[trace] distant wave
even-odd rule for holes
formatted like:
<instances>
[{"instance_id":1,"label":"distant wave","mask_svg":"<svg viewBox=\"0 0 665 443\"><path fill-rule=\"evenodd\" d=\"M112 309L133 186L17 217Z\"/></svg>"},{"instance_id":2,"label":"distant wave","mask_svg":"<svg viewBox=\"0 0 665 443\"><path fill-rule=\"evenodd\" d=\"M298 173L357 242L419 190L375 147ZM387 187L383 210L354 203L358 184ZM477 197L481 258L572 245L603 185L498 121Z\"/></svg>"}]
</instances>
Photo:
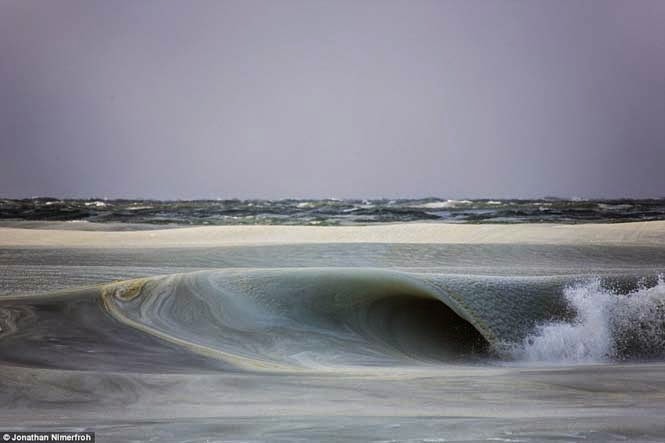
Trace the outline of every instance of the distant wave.
<instances>
[{"instance_id":1,"label":"distant wave","mask_svg":"<svg viewBox=\"0 0 665 443\"><path fill-rule=\"evenodd\" d=\"M436 201L423 203L418 205L414 205L414 207L430 209L458 208L458 207L471 204L474 202L467 200L448 200L444 201ZM486 202L489 204L501 204L496 202Z\"/></svg>"}]
</instances>

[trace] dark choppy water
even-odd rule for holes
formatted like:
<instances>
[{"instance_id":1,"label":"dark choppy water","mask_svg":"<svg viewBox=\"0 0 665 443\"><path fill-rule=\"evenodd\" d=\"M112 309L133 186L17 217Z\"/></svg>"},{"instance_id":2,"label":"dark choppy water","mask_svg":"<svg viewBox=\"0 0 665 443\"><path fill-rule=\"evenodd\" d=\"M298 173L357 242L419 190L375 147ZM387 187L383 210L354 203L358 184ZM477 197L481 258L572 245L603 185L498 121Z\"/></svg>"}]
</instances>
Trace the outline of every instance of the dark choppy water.
<instances>
[{"instance_id":1,"label":"dark choppy water","mask_svg":"<svg viewBox=\"0 0 665 443\"><path fill-rule=\"evenodd\" d=\"M536 200L449 200L434 198L417 199L345 200L330 199L316 200L204 200L182 201L132 200L60 200L46 197L20 200L0 199L0 220L47 221L77 221L154 224L163 225L218 225L241 224L333 225L423 221L466 223L541 223L546 222L567 223L665 220L665 199L621 200L567 200L551 198Z\"/></svg>"}]
</instances>

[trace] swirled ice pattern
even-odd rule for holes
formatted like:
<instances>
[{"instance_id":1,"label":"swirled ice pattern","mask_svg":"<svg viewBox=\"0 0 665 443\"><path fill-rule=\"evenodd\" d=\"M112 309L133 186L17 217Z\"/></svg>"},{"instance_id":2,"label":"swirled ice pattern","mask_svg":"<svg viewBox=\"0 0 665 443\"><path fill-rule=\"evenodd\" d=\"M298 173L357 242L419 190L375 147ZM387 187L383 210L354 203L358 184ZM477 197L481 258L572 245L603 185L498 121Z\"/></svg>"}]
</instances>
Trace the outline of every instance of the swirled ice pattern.
<instances>
[{"instance_id":1,"label":"swirled ice pattern","mask_svg":"<svg viewBox=\"0 0 665 443\"><path fill-rule=\"evenodd\" d=\"M193 351L218 358L238 368L249 370L288 370L300 368L321 369L354 366L393 366L460 361L486 352L487 340L469 320L476 321L472 315L425 279L413 274L375 270L339 269L293 270L216 271L176 275L142 282L140 290L130 284L110 285L103 293L104 302L109 312L122 322Z\"/></svg>"}]
</instances>

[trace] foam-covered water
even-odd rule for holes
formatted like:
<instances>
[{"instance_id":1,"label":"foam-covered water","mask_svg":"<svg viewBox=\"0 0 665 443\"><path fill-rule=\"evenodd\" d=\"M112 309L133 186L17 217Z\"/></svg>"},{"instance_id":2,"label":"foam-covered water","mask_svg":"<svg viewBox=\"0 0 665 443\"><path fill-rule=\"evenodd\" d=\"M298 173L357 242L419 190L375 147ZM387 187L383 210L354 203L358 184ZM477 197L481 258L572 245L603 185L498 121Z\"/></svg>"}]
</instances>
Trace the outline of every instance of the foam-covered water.
<instances>
[{"instance_id":1,"label":"foam-covered water","mask_svg":"<svg viewBox=\"0 0 665 443\"><path fill-rule=\"evenodd\" d=\"M525 361L563 364L578 363L595 363L631 359L661 359L665 357L665 282L661 274L654 286L648 286L644 282L635 290L622 294L611 288L605 287L599 278L564 288L564 296L574 314L570 321L552 321L539 324L534 331L517 344L513 345L511 353L514 358Z\"/></svg>"}]
</instances>

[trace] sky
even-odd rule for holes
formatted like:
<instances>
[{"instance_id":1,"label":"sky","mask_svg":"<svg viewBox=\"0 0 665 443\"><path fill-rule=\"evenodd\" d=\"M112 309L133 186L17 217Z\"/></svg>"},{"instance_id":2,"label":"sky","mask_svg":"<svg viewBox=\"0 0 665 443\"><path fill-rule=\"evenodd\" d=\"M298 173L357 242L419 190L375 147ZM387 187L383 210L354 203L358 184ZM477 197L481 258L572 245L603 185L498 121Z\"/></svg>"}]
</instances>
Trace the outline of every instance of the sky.
<instances>
[{"instance_id":1,"label":"sky","mask_svg":"<svg viewBox=\"0 0 665 443\"><path fill-rule=\"evenodd\" d=\"M396 0L179 0L0 0L0 197L215 198L438 197L451 198L569 196L592 197L665 197L665 0L456 1Z\"/></svg>"}]
</instances>

